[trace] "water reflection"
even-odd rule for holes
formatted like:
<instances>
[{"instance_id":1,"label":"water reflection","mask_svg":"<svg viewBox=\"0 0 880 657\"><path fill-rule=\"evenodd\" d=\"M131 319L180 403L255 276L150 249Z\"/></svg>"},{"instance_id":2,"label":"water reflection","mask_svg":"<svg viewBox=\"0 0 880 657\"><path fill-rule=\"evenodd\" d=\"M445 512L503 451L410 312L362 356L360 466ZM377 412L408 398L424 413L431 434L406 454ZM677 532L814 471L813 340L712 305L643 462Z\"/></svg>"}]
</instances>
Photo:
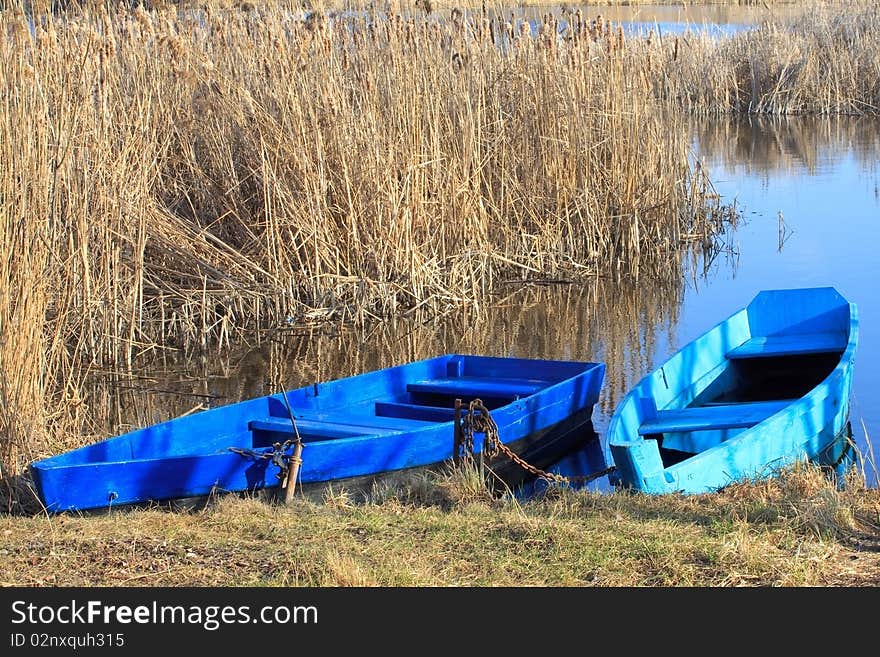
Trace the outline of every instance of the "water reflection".
<instances>
[{"instance_id":1,"label":"water reflection","mask_svg":"<svg viewBox=\"0 0 880 657\"><path fill-rule=\"evenodd\" d=\"M694 146L717 190L727 200L736 199L747 219L736 232L736 249L739 255L735 274L719 272L687 290L680 313L680 338L689 340L704 329L709 317L746 304L759 288L831 285L857 304L860 324L860 341L855 363L851 412L853 431L869 484L876 486L878 479L874 452L880 425L880 301L873 287L880 278L880 265L875 246L880 228L880 119L848 117L793 117L785 119L707 119L694 123Z\"/></svg>"},{"instance_id":2,"label":"water reflection","mask_svg":"<svg viewBox=\"0 0 880 657\"><path fill-rule=\"evenodd\" d=\"M311 330L303 329L269 335L261 343L216 358L178 362L171 359L139 368L139 378L107 374L95 378L91 397L96 408L107 405L107 435L217 405L449 352L459 352L522 357L606 362L606 382L594 413L594 429L581 439L592 455L618 399L674 340L684 285L680 277L639 287L602 279L579 285L514 286L487 308L463 308L454 314L426 321L399 320L377 325L368 333L336 327ZM594 456L570 456L592 465L599 463Z\"/></svg>"},{"instance_id":3,"label":"water reflection","mask_svg":"<svg viewBox=\"0 0 880 657\"><path fill-rule=\"evenodd\" d=\"M553 470L567 476L583 475L604 468L603 441L607 423L619 398L637 381L676 350L746 304L762 289L830 284L858 305L861 324L851 407L852 429L867 481L875 487L878 481L871 440L880 434L880 301L872 288L880 276L880 262L875 251L880 215L878 160L880 153L880 120L861 118L730 119L721 117L694 122L694 151L724 200L737 202L748 220L728 237L727 249L687 249L664 270L636 285L601 279L578 285L507 285L484 307L467 307L443 318L397 319L360 333L336 325L315 330L304 327L262 336L256 343L210 359L168 359L140 367L140 377L97 376L91 398L94 412L109 420L97 433L109 434L207 407L448 352L471 352L491 355L605 361L607 378L593 417L594 433L584 437L583 446L559 461ZM789 235L779 247L780 217L784 218ZM599 490L608 489L607 479L598 479L587 486Z\"/></svg>"},{"instance_id":4,"label":"water reflection","mask_svg":"<svg viewBox=\"0 0 880 657\"><path fill-rule=\"evenodd\" d=\"M614 487L606 473L611 463L598 433L591 429L590 433L585 433L580 446L561 457L546 471L567 478L561 485L599 492L611 492ZM527 498L542 494L552 487L560 485L545 478L534 478L518 488L516 492L520 497Z\"/></svg>"},{"instance_id":5,"label":"water reflection","mask_svg":"<svg viewBox=\"0 0 880 657\"><path fill-rule=\"evenodd\" d=\"M713 166L717 174L728 177L732 174L764 177L769 182L770 176L831 176L845 159L851 158L868 172L876 173L877 157L880 152L880 123L875 117L822 117L808 116L793 118L749 116L741 117L695 120L692 126L695 148L702 158Z\"/></svg>"}]
</instances>

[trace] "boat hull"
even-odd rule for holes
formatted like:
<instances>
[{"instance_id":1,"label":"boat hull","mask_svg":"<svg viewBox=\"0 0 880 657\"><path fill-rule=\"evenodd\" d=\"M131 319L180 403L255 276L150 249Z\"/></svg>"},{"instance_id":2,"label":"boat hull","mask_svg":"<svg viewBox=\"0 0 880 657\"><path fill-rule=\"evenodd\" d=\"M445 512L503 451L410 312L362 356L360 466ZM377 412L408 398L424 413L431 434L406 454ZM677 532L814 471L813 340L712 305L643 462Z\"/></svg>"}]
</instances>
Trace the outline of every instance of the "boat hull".
<instances>
[{"instance_id":1,"label":"boat hull","mask_svg":"<svg viewBox=\"0 0 880 657\"><path fill-rule=\"evenodd\" d=\"M767 478L800 460L833 466L847 449L844 429L847 423L858 327L856 308L831 288L764 291L748 306L687 345L636 385L619 404L609 424L608 443L619 484L648 494L714 492L734 482Z\"/></svg>"},{"instance_id":2,"label":"boat hull","mask_svg":"<svg viewBox=\"0 0 880 657\"><path fill-rule=\"evenodd\" d=\"M527 450L537 442L551 442L590 418L604 375L604 364L488 357L450 354L207 410L119 436L31 464L32 477L42 505L51 512L111 507L232 492L278 489L297 432L304 442L297 486L315 488L324 484L370 480L390 473L435 466L451 458L455 441L454 399L484 399L503 443ZM484 435L475 435L474 452L480 454Z\"/></svg>"}]
</instances>

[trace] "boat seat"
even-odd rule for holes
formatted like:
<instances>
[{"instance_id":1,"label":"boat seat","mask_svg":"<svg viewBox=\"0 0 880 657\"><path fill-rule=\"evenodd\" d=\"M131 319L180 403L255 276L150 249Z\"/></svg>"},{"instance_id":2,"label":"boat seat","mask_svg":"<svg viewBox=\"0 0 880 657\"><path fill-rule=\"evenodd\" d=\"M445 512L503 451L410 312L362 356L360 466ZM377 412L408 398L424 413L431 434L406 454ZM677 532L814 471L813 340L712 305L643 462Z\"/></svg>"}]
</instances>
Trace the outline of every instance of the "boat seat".
<instances>
[{"instance_id":1,"label":"boat seat","mask_svg":"<svg viewBox=\"0 0 880 657\"><path fill-rule=\"evenodd\" d=\"M296 426L299 433L313 437L324 438L340 438L383 433L392 433L394 429L371 426L364 426L309 420L296 418ZM247 427L252 431L265 431L294 436L295 432L292 424L289 418L269 417L250 421Z\"/></svg>"},{"instance_id":2,"label":"boat seat","mask_svg":"<svg viewBox=\"0 0 880 657\"><path fill-rule=\"evenodd\" d=\"M376 402L375 407L375 414L378 416L396 418L406 418L414 420L434 422L444 422L454 420L454 408L439 407L398 402Z\"/></svg>"},{"instance_id":3,"label":"boat seat","mask_svg":"<svg viewBox=\"0 0 880 657\"><path fill-rule=\"evenodd\" d=\"M753 337L726 354L728 359L738 359L781 356L828 353L839 353L845 349L847 340L844 333L838 331L828 332Z\"/></svg>"},{"instance_id":4,"label":"boat seat","mask_svg":"<svg viewBox=\"0 0 880 657\"><path fill-rule=\"evenodd\" d=\"M474 377L469 376L452 378L430 379L407 384L408 392L448 395L464 398L516 398L533 394L546 387L549 382L540 380L519 378Z\"/></svg>"},{"instance_id":5,"label":"boat seat","mask_svg":"<svg viewBox=\"0 0 880 657\"><path fill-rule=\"evenodd\" d=\"M755 425L791 404L791 400L773 400L771 401L748 402L724 404L658 411L655 418L645 421L639 428L640 435L722 429L747 428Z\"/></svg>"},{"instance_id":6,"label":"boat seat","mask_svg":"<svg viewBox=\"0 0 880 657\"><path fill-rule=\"evenodd\" d=\"M371 432L377 429L387 429L391 431L397 431L422 428L431 422L414 417L410 418L404 417L382 416L374 412L374 403L362 408L358 408L356 412L342 412L338 410L332 410L328 412L310 411L304 417L300 416L296 417L297 422L306 421L344 425L367 429ZM289 422L288 418L284 417L279 419Z\"/></svg>"}]
</instances>

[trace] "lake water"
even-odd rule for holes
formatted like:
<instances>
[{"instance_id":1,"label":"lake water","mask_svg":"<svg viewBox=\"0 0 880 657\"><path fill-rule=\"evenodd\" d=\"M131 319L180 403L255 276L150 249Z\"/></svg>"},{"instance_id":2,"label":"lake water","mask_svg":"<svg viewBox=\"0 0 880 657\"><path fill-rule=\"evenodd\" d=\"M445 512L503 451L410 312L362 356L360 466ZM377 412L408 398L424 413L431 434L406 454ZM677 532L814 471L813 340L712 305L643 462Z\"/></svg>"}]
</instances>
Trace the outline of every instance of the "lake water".
<instances>
[{"instance_id":1,"label":"lake water","mask_svg":"<svg viewBox=\"0 0 880 657\"><path fill-rule=\"evenodd\" d=\"M749 28L772 16L791 16L796 10L796 6L778 6L769 11L762 7L726 5L639 5L607 6L572 3L522 7L511 12L514 18L527 20L534 28L541 23L545 14L552 14L558 18L561 30L575 11L580 10L582 20L586 23L601 16L604 21L611 21L615 26L619 25L628 33L639 33L647 35L652 29L659 39L666 35L681 34L687 31L700 31L715 35L723 35Z\"/></svg>"},{"instance_id":2,"label":"lake water","mask_svg":"<svg viewBox=\"0 0 880 657\"><path fill-rule=\"evenodd\" d=\"M735 269L720 269L685 294L680 331L681 340L688 340L705 327L704 318L719 314L720 307L736 308L747 302L758 288L832 285L845 297L857 304L860 326L851 404L851 420L857 444L867 457L873 453L872 440L880 435L880 297L874 287L880 279L880 260L877 256L877 240L880 235L880 120L873 118L827 118L759 119L705 123L695 127L695 144L719 193L726 199L738 199L747 220L736 232L732 242L739 255ZM877 471L869 466L870 480L876 485Z\"/></svg>"},{"instance_id":3,"label":"lake water","mask_svg":"<svg viewBox=\"0 0 880 657\"><path fill-rule=\"evenodd\" d=\"M266 336L249 347L217 358L167 367L128 382L132 395L119 395L118 382L111 382L103 389L120 431L169 418L181 413L448 352L606 362L606 382L594 414L595 439L557 464L555 471L578 477L605 467L604 432L615 406L628 388L679 348L749 302L760 289L831 285L859 306L860 330L850 417L862 467L870 485L878 485L873 443L880 435L880 299L873 286L880 282L880 261L876 255L880 226L880 120L873 118L808 118L768 119L723 117L693 121L693 151L725 202L736 202L744 219L719 252L683 251L681 267L685 275L637 285L600 280L574 285L502 285L489 302L432 321L393 320L364 332L339 327L301 328ZM767 9L720 6L697 7L586 7L584 16L602 15L610 20L660 25L671 31L702 23L739 30L761 21ZM588 484L595 490L611 489L604 476Z\"/></svg>"},{"instance_id":4,"label":"lake water","mask_svg":"<svg viewBox=\"0 0 880 657\"><path fill-rule=\"evenodd\" d=\"M646 373L679 348L746 303L761 289L821 286L832 286L858 306L860 329L851 402L850 419L862 469L870 485L877 487L876 445L880 434L880 297L874 287L880 279L880 260L877 256L877 240L880 235L880 120L873 118L813 118L766 119L756 118L722 118L694 122L694 154L706 169L718 192L728 202L737 202L745 219L727 238L728 252L711 263L707 270L692 266L679 303L667 315L676 319L653 336L652 349L634 369L610 374L628 383ZM593 468L597 463L594 451L592 458L572 455L557 470L576 475L583 464ZM600 438L610 416L603 408L594 419ZM652 330L649 317L642 328L646 335ZM608 486L601 480L594 485L599 489ZM637 361L628 359L629 368Z\"/></svg>"}]
</instances>

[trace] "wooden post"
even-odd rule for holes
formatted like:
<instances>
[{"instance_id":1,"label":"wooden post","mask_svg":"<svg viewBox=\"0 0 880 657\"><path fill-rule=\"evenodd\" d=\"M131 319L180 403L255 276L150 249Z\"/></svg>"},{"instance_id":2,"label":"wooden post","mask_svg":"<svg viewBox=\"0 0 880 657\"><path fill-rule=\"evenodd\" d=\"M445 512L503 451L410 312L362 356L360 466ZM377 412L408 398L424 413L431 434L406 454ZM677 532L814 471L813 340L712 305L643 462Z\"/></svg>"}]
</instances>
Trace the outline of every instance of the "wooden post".
<instances>
[{"instance_id":1,"label":"wooden post","mask_svg":"<svg viewBox=\"0 0 880 657\"><path fill-rule=\"evenodd\" d=\"M298 439L294 444L294 450L292 454L285 484L285 491L284 504L291 504L295 492L295 488L298 475L302 461L301 455L302 451L302 440Z\"/></svg>"},{"instance_id":2,"label":"wooden post","mask_svg":"<svg viewBox=\"0 0 880 657\"><path fill-rule=\"evenodd\" d=\"M282 396L287 409L296 438L294 445L294 450L290 460L285 487L285 491L284 504L290 504L294 496L296 483L302 461L301 457L303 445L302 440L297 427L293 410L288 400L286 392L281 392Z\"/></svg>"}]
</instances>

